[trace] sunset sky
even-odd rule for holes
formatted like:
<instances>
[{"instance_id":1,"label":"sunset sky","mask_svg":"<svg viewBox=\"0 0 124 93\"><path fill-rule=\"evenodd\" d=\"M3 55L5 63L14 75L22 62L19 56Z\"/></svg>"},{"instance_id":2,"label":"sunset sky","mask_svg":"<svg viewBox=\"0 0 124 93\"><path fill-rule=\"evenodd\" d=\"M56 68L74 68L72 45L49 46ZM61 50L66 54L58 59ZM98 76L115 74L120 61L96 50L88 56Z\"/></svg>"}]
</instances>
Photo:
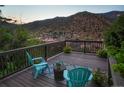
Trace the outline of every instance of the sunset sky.
<instances>
[{"instance_id":1,"label":"sunset sky","mask_svg":"<svg viewBox=\"0 0 124 93\"><path fill-rule=\"evenodd\" d=\"M79 12L88 11L94 13L102 13L112 11L124 11L124 6L120 5L100 5L102 6L94 5L90 6L92 5L87 6L89 5L47 5L49 6L45 5L7 5L3 7L0 7L0 8L2 11L3 12L3 16L16 19L19 21L21 20L21 21L25 23L37 20L41 20L57 17L57 16L61 17L65 16L65 17L76 13Z\"/></svg>"}]
</instances>

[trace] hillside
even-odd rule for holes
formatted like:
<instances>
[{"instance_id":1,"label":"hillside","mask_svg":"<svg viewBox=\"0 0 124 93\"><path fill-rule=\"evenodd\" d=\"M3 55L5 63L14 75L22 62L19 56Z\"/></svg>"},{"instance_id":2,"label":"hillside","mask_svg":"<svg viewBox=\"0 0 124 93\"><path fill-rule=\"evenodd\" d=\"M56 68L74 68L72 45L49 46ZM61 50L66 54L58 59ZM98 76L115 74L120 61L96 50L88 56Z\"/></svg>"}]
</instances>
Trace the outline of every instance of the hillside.
<instances>
[{"instance_id":1,"label":"hillside","mask_svg":"<svg viewBox=\"0 0 124 93\"><path fill-rule=\"evenodd\" d=\"M105 29L103 28L105 28L111 24L109 20L105 18L105 17L98 14L95 14L91 13L84 11L86 12L80 12L76 14L66 17L58 17L51 19L49 19L41 21L37 21L29 23L24 25L24 27L28 28L28 30L33 32L33 35L35 32L35 36L44 38L49 37L49 38L66 39L93 39L97 40L102 38L101 32Z\"/></svg>"},{"instance_id":2,"label":"hillside","mask_svg":"<svg viewBox=\"0 0 124 93\"><path fill-rule=\"evenodd\" d=\"M47 38L60 40L67 39L75 39L96 40L102 40L102 34L105 29L106 28L110 26L112 22L116 20L119 15L124 14L124 12L120 11L113 11L105 13L97 13L97 14L84 11L85 12L80 12L73 15L71 15L67 17L56 17L52 19L41 20L32 22L25 24L21 25L30 31L29 32L33 33L31 34L34 36L41 39L47 39ZM14 28L15 26L15 25L8 23L4 23L4 27Z\"/></svg>"},{"instance_id":3,"label":"hillside","mask_svg":"<svg viewBox=\"0 0 124 93\"><path fill-rule=\"evenodd\" d=\"M116 20L118 16L122 15L123 13L124 15L124 11L109 11L111 12L101 13L99 14L102 15L109 19L111 22Z\"/></svg>"},{"instance_id":4,"label":"hillside","mask_svg":"<svg viewBox=\"0 0 124 93\"><path fill-rule=\"evenodd\" d=\"M1 21L0 19L0 28L1 28L14 29L17 25L16 24L5 22L7 21Z\"/></svg>"}]
</instances>

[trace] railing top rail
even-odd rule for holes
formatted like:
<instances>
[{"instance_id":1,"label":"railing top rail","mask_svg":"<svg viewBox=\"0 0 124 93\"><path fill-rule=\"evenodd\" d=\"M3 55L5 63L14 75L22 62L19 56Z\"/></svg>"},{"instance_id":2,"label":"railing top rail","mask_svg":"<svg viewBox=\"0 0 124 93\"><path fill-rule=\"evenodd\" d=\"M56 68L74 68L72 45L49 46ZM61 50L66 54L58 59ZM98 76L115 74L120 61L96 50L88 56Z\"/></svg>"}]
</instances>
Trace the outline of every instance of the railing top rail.
<instances>
[{"instance_id":1,"label":"railing top rail","mask_svg":"<svg viewBox=\"0 0 124 93\"><path fill-rule=\"evenodd\" d=\"M20 48L15 49L6 51L0 52L0 54L12 52L16 51L23 50L36 47L41 46L43 46L53 44L64 42L94 42L103 43L103 41L99 41L85 40L67 40L63 41L59 41L48 43L47 43L36 45L26 47Z\"/></svg>"},{"instance_id":2,"label":"railing top rail","mask_svg":"<svg viewBox=\"0 0 124 93\"><path fill-rule=\"evenodd\" d=\"M103 43L103 41L99 41L91 40L64 40L67 42L94 42Z\"/></svg>"},{"instance_id":3,"label":"railing top rail","mask_svg":"<svg viewBox=\"0 0 124 93\"><path fill-rule=\"evenodd\" d=\"M6 51L0 52L0 54L12 52L16 51L23 50L36 47L41 46L43 46L53 44L64 42L66 41L57 41L55 42L47 43L35 45L26 47L14 49Z\"/></svg>"}]
</instances>

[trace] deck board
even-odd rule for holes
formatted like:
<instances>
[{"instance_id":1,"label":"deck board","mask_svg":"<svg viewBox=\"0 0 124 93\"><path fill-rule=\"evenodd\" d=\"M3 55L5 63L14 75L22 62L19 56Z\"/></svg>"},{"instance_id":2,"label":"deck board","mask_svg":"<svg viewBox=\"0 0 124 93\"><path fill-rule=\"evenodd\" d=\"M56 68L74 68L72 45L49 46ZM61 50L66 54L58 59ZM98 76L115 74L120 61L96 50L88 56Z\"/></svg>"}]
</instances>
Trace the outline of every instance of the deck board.
<instances>
[{"instance_id":1,"label":"deck board","mask_svg":"<svg viewBox=\"0 0 124 93\"><path fill-rule=\"evenodd\" d=\"M22 71L19 73L15 73L14 75L9 78L5 78L5 79L0 81L0 87L66 87L66 84L62 82L58 82L51 78L46 77L48 76L43 75L39 77L35 80L33 78L32 74L32 70L30 67L29 69ZM103 72L104 70L107 74L108 68L108 66L107 59L97 57L97 56L89 54L85 54L76 52L74 52L70 54L65 54L63 53L49 60L48 61L49 64L52 64L58 61L63 61L69 64L74 64L82 66L89 67L92 69L95 69L100 68Z\"/></svg>"}]
</instances>

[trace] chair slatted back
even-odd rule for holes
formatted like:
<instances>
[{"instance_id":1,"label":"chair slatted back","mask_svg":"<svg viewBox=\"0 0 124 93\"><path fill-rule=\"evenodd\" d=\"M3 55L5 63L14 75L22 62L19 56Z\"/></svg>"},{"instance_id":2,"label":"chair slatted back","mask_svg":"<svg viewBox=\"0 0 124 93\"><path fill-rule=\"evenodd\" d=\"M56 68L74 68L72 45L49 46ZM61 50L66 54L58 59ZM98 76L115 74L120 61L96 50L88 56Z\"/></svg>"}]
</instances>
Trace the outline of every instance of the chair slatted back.
<instances>
[{"instance_id":1,"label":"chair slatted back","mask_svg":"<svg viewBox=\"0 0 124 93\"><path fill-rule=\"evenodd\" d=\"M85 86L85 85L89 78L92 72L88 69L86 68L77 68L73 69L69 71L69 75L72 86L76 86L77 87L81 86Z\"/></svg>"},{"instance_id":2,"label":"chair slatted back","mask_svg":"<svg viewBox=\"0 0 124 93\"><path fill-rule=\"evenodd\" d=\"M31 55L26 51L26 54L28 58L28 63L31 65L33 65L33 63Z\"/></svg>"}]
</instances>

